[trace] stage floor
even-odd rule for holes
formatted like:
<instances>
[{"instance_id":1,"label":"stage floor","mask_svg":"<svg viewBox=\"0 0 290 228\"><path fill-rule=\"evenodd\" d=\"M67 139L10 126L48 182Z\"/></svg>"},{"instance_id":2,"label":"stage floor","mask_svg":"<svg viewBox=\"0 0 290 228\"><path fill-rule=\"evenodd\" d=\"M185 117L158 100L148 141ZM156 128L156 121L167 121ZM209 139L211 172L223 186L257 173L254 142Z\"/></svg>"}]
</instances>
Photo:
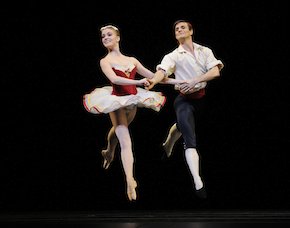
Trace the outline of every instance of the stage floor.
<instances>
[{"instance_id":1,"label":"stage floor","mask_svg":"<svg viewBox=\"0 0 290 228\"><path fill-rule=\"evenodd\" d=\"M60 227L65 228L77 227L90 228L147 228L227 228L231 227L236 228L249 228L262 226L264 228L270 228L290 227L290 212L249 211L231 212L213 212L209 211L205 212L175 211L142 211L144 212L123 211L119 212L115 211L107 211L105 212L47 212L13 213L2 213L0 219L0 225L7 227L39 227L48 228L52 227L56 228Z\"/></svg>"}]
</instances>

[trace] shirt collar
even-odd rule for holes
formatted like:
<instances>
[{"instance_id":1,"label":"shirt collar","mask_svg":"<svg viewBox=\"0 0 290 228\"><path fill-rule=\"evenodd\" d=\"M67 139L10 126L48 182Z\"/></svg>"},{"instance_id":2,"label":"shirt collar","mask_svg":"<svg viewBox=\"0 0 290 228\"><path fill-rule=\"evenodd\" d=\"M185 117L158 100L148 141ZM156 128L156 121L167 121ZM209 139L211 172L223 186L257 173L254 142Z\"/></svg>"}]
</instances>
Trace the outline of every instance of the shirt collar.
<instances>
[{"instance_id":1,"label":"shirt collar","mask_svg":"<svg viewBox=\"0 0 290 228\"><path fill-rule=\"evenodd\" d=\"M194 42L193 41L194 52L195 52L201 48L202 46ZM179 45L177 49L178 52L181 53L186 53L187 51L181 46L183 45Z\"/></svg>"}]
</instances>

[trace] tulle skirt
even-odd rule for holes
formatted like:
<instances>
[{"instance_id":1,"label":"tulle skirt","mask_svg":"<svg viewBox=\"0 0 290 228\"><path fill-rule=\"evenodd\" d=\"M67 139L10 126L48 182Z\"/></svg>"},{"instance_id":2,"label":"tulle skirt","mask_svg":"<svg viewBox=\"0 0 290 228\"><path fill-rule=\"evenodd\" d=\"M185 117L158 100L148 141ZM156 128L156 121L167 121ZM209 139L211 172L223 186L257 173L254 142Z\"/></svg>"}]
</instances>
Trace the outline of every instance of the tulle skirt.
<instances>
[{"instance_id":1,"label":"tulle skirt","mask_svg":"<svg viewBox=\"0 0 290 228\"><path fill-rule=\"evenodd\" d=\"M142 108L148 108L158 112L160 111L166 101L166 97L160 92L153 91L149 91L139 87L137 87L137 94L133 95L129 95L121 96L112 95L112 86L105 86L103 87L97 88L91 92L83 96L83 104L86 110L91 113L95 114L108 113L116 110L120 108L135 105Z\"/></svg>"}]
</instances>

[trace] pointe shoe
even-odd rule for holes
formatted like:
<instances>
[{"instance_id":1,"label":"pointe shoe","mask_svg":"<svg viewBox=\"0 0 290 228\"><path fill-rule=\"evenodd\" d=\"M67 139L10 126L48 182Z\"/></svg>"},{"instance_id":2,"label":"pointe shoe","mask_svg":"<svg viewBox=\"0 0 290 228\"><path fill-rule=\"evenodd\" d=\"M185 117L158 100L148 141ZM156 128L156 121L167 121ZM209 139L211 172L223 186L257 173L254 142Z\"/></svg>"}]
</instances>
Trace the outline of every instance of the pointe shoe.
<instances>
[{"instance_id":1,"label":"pointe shoe","mask_svg":"<svg viewBox=\"0 0 290 228\"><path fill-rule=\"evenodd\" d=\"M127 195L129 200L131 201L135 201L137 198L136 190L137 184L135 180L133 180L127 183Z\"/></svg>"},{"instance_id":2,"label":"pointe shoe","mask_svg":"<svg viewBox=\"0 0 290 228\"><path fill-rule=\"evenodd\" d=\"M101 154L102 154L104 160L103 161L103 167L104 169L108 169L110 165L114 158L114 154L109 153L108 150L102 150Z\"/></svg>"}]
</instances>

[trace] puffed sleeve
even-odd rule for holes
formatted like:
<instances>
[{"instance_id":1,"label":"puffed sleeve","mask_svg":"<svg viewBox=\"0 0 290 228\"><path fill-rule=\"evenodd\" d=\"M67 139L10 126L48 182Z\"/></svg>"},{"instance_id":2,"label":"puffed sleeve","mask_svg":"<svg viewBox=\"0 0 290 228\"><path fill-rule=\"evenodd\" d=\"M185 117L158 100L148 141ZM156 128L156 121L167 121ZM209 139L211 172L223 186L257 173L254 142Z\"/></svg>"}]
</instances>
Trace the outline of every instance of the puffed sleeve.
<instances>
[{"instance_id":1,"label":"puffed sleeve","mask_svg":"<svg viewBox=\"0 0 290 228\"><path fill-rule=\"evenodd\" d=\"M205 59L205 63L207 70L209 70L214 67L217 66L218 66L220 70L224 67L224 65L221 60L217 59L214 55L212 50L210 48L204 47L202 48L202 52L203 54Z\"/></svg>"},{"instance_id":2,"label":"puffed sleeve","mask_svg":"<svg viewBox=\"0 0 290 228\"><path fill-rule=\"evenodd\" d=\"M165 72L165 76L167 77L172 74L174 73L175 69L175 62L172 55L170 54L168 54L164 56L160 64L157 65L156 70L163 70Z\"/></svg>"}]
</instances>

